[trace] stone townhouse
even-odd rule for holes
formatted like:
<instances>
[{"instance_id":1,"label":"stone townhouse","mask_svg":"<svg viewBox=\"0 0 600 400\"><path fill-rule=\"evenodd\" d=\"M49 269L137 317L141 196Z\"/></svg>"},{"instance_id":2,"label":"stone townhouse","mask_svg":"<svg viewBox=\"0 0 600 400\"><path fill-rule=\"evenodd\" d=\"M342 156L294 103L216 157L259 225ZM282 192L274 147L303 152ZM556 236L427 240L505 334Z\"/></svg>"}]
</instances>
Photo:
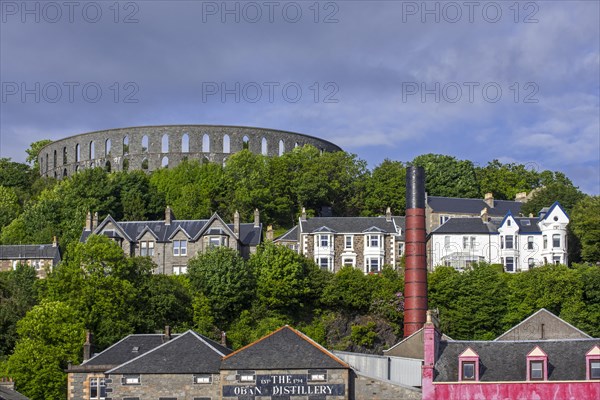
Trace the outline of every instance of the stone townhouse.
<instances>
[{"instance_id":1,"label":"stone townhouse","mask_svg":"<svg viewBox=\"0 0 600 400\"><path fill-rule=\"evenodd\" d=\"M126 254L130 256L148 256L158 265L156 273L179 275L187 272L187 264L190 259L212 247L219 246L226 246L238 251L242 257L247 258L254 252L262 240L262 228L259 211L255 210L253 223L241 223L239 213L235 212L233 224L225 223L221 217L215 213L209 219L201 220L176 220L169 206L165 212L165 219L161 221L116 221L109 215L101 223L97 225L97 214L93 217L88 213L85 227L80 240L85 242L91 234L103 235L107 236L118 243Z\"/></svg>"},{"instance_id":2,"label":"stone townhouse","mask_svg":"<svg viewBox=\"0 0 600 400\"><path fill-rule=\"evenodd\" d=\"M555 202L551 207L542 209L537 217L516 217L509 211L501 218L490 217L485 207L479 217L452 217L431 232L429 241L430 247L429 268L441 265L452 266L460 271L473 263L483 261L502 264L507 272L525 271L533 267L549 263L567 264L568 260L567 226L569 222L569 217L559 203Z\"/></svg>"},{"instance_id":3,"label":"stone townhouse","mask_svg":"<svg viewBox=\"0 0 600 400\"><path fill-rule=\"evenodd\" d=\"M52 244L38 244L16 245L0 245L0 272L5 271L14 270L18 264L32 265L35 269L39 278L45 278L61 260L60 250L55 237Z\"/></svg>"},{"instance_id":4,"label":"stone townhouse","mask_svg":"<svg viewBox=\"0 0 600 400\"><path fill-rule=\"evenodd\" d=\"M321 268L329 271L336 272L344 266L352 266L368 273L376 273L381 271L384 265L398 266L404 253L404 217L392 216L389 207L385 216L375 217L321 217L307 218L304 209L297 225L283 235L276 239L275 243L288 246L316 262Z\"/></svg>"}]
</instances>

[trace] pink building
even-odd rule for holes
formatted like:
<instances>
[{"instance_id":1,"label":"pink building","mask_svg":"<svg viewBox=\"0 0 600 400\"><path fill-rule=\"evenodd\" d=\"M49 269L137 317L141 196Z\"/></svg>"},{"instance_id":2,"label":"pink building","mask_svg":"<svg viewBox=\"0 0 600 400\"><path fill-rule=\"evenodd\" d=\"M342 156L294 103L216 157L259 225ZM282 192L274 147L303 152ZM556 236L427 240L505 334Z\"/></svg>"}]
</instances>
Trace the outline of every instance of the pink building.
<instances>
[{"instance_id":1,"label":"pink building","mask_svg":"<svg viewBox=\"0 0 600 400\"><path fill-rule=\"evenodd\" d=\"M472 399L499 400L529 400L540 399L571 400L600 399L600 339L586 337L562 339L544 337L532 340L459 341L455 340L443 340L433 318L429 312L424 329L424 360L422 382L423 400L468 400Z\"/></svg>"}]
</instances>

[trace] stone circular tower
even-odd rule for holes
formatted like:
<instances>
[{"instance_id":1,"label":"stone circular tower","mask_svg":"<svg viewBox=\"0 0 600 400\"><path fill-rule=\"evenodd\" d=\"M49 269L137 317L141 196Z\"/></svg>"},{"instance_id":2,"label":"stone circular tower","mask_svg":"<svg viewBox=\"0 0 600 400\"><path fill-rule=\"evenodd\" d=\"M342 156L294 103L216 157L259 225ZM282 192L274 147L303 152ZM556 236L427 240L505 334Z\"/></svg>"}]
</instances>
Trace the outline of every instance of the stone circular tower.
<instances>
[{"instance_id":1,"label":"stone circular tower","mask_svg":"<svg viewBox=\"0 0 600 400\"><path fill-rule=\"evenodd\" d=\"M58 140L42 148L38 156L41 176L61 179L86 168L102 167L110 171L135 170L153 171L159 168L175 166L186 159L224 163L231 154L247 149L254 153L269 156L277 156L290 151L295 147L310 144L323 151L332 152L342 150L337 145L322 139L298 133L261 128L234 126L204 125L169 125L167 126L149 126L122 128L85 133Z\"/></svg>"}]
</instances>

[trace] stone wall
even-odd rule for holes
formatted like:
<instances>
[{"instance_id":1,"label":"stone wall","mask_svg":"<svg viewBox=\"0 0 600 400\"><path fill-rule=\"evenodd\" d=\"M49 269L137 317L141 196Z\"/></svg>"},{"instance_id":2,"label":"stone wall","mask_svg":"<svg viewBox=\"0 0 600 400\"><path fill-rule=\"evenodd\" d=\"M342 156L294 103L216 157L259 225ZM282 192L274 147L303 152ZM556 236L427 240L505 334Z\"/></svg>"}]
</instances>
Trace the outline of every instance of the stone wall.
<instances>
[{"instance_id":1,"label":"stone wall","mask_svg":"<svg viewBox=\"0 0 600 400\"><path fill-rule=\"evenodd\" d=\"M385 381L370 378L360 375L355 375L353 380L354 392L354 397L351 397L351 400L421 400L422 392L418 389L406 386L395 384Z\"/></svg>"},{"instance_id":2,"label":"stone wall","mask_svg":"<svg viewBox=\"0 0 600 400\"><path fill-rule=\"evenodd\" d=\"M122 379L123 375L115 374L110 374L107 383L107 400L121 400L124 398L139 398L140 400L166 398L175 398L178 400L193 400L196 398L208 398L214 400L220 399L220 374L212 374L212 383L193 383L194 374L144 374L140 375L140 384L130 384L126 385L122 384Z\"/></svg>"},{"instance_id":3,"label":"stone wall","mask_svg":"<svg viewBox=\"0 0 600 400\"><path fill-rule=\"evenodd\" d=\"M92 132L73 136L53 142L41 149L38 158L41 176L60 178L71 175L82 169L98 167L109 168L113 171L130 170L143 170L152 171L165 166L175 166L185 159L190 159L223 163L232 154L240 151L245 148L256 154L262 154L273 157L290 151L295 147L310 144L323 151L341 151L338 146L330 142L314 137L297 133L260 128L227 126L193 125L175 125L173 126L153 126L124 128Z\"/></svg>"}]
</instances>

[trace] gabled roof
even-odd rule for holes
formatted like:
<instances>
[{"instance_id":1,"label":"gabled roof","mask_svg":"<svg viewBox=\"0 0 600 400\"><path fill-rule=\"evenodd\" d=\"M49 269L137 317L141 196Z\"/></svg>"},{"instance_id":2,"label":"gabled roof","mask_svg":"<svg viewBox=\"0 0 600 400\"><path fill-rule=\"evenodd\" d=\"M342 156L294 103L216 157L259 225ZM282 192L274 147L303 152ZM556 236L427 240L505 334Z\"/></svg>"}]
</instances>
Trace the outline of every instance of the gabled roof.
<instances>
[{"instance_id":1,"label":"gabled roof","mask_svg":"<svg viewBox=\"0 0 600 400\"><path fill-rule=\"evenodd\" d=\"M232 352L231 350L195 332L189 330L183 334L157 347L106 372L117 374L137 373L142 374L157 374L161 373L176 374L211 373L219 373L221 358Z\"/></svg>"},{"instance_id":2,"label":"gabled roof","mask_svg":"<svg viewBox=\"0 0 600 400\"><path fill-rule=\"evenodd\" d=\"M166 225L164 220L156 221L128 221L116 222L110 215L105 218L93 232L84 230L79 240L83 242L92 234L101 234L105 226L110 222L114 224L120 236L131 242L135 242L140 239L142 234L149 232L155 237L157 242L168 242L177 232L182 231L190 238L197 240L210 226L210 222L218 219L229 232L233 236L233 224L225 224L219 216L215 213L209 220L172 220L170 225ZM240 233L239 238L242 244L246 246L255 246L260 244L262 236L262 225L255 227L253 223L242 223L240 226Z\"/></svg>"},{"instance_id":3,"label":"gabled roof","mask_svg":"<svg viewBox=\"0 0 600 400\"><path fill-rule=\"evenodd\" d=\"M424 360L424 328L421 328L388 349L383 351L384 355L390 356L419 359ZM442 333L442 340L452 341L453 339Z\"/></svg>"},{"instance_id":4,"label":"gabled roof","mask_svg":"<svg viewBox=\"0 0 600 400\"><path fill-rule=\"evenodd\" d=\"M117 366L137 357L163 344L164 339L164 334L133 334L127 336L118 342L88 360L83 362L81 366L108 366L112 367Z\"/></svg>"},{"instance_id":5,"label":"gabled roof","mask_svg":"<svg viewBox=\"0 0 600 400\"><path fill-rule=\"evenodd\" d=\"M548 369L548 381L563 381L586 380L586 353L595 345L600 345L600 339L567 339L565 340L517 341L441 341L439 345L439 356L435 364L435 382L458 382L459 355L469 347L478 354L480 366L480 381L487 382L516 381L527 381L527 354L538 346L548 357L548 363L553 367Z\"/></svg>"},{"instance_id":6,"label":"gabled roof","mask_svg":"<svg viewBox=\"0 0 600 400\"><path fill-rule=\"evenodd\" d=\"M457 217L455 218L451 218L432 231L432 234L461 234L465 233L478 234L498 234L497 230L501 220L497 218L493 218L484 223L480 217Z\"/></svg>"},{"instance_id":7,"label":"gabled roof","mask_svg":"<svg viewBox=\"0 0 600 400\"><path fill-rule=\"evenodd\" d=\"M540 213L544 213L545 212L544 216L540 219L542 220L546 219L552 212L557 206L568 218L568 214L560 204L558 201L556 201L548 208L543 208L540 212Z\"/></svg>"},{"instance_id":8,"label":"gabled roof","mask_svg":"<svg viewBox=\"0 0 600 400\"><path fill-rule=\"evenodd\" d=\"M266 336L226 356L221 363L221 370L238 370L251 369L255 370L298 369L343 369L350 368L347 364L302 333L286 325Z\"/></svg>"},{"instance_id":9,"label":"gabled roof","mask_svg":"<svg viewBox=\"0 0 600 400\"><path fill-rule=\"evenodd\" d=\"M378 217L319 217L309 218L304 221L300 220L301 232L306 233L310 233L314 232L318 229L325 227L336 233L350 233L359 234L364 232L369 229L374 228L378 229L382 232L394 234L398 233L396 229L401 229L402 233L404 232L404 218L395 216L388 221L385 216Z\"/></svg>"},{"instance_id":10,"label":"gabled roof","mask_svg":"<svg viewBox=\"0 0 600 400\"><path fill-rule=\"evenodd\" d=\"M228 234L232 236L236 236L234 234L233 229L230 229L217 213L213 213L213 214L205 223L199 231L193 236L194 240L198 240L199 237L205 234L207 230L211 227L214 222L217 221L228 230Z\"/></svg>"},{"instance_id":11,"label":"gabled roof","mask_svg":"<svg viewBox=\"0 0 600 400\"><path fill-rule=\"evenodd\" d=\"M29 398L14 390L10 389L0 386L0 400L29 400Z\"/></svg>"},{"instance_id":12,"label":"gabled roof","mask_svg":"<svg viewBox=\"0 0 600 400\"><path fill-rule=\"evenodd\" d=\"M45 259L52 259L55 265L61 260L60 251L58 246L54 247L52 244L33 244L31 245L0 245L0 260L12 260Z\"/></svg>"},{"instance_id":13,"label":"gabled roof","mask_svg":"<svg viewBox=\"0 0 600 400\"><path fill-rule=\"evenodd\" d=\"M427 201L428 206L436 213L441 213L445 212L449 213L468 214L474 214L478 215L486 207L490 216L504 216L507 212L511 211L513 215L519 215L523 203L517 201L501 200L494 200L494 207L490 207L483 199L453 198L448 197L428 196Z\"/></svg>"},{"instance_id":14,"label":"gabled roof","mask_svg":"<svg viewBox=\"0 0 600 400\"><path fill-rule=\"evenodd\" d=\"M275 243L281 241L292 241L296 242L299 240L298 235L298 225L295 225L295 226L282 235L278 237L274 240Z\"/></svg>"},{"instance_id":15,"label":"gabled roof","mask_svg":"<svg viewBox=\"0 0 600 400\"><path fill-rule=\"evenodd\" d=\"M516 340L523 340L542 339L542 333L545 339L549 340L556 339L581 339L592 337L570 324L547 310L543 307L525 319L496 338L495 341ZM544 332L542 332L542 324L544 327Z\"/></svg>"},{"instance_id":16,"label":"gabled roof","mask_svg":"<svg viewBox=\"0 0 600 400\"><path fill-rule=\"evenodd\" d=\"M325 226L322 226L318 228L313 230L311 233L327 232L330 233L337 233L336 231L330 228Z\"/></svg>"}]
</instances>

